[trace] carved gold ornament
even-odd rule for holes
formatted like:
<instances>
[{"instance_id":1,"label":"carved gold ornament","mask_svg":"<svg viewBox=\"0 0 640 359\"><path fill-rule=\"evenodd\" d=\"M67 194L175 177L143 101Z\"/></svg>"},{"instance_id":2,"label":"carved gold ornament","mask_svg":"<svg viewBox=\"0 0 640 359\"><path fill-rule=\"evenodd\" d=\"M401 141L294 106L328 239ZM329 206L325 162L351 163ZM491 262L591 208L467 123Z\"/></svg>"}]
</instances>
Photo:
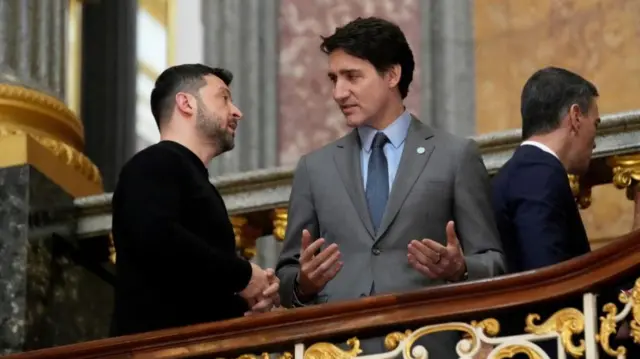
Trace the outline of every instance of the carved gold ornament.
<instances>
[{"instance_id":1,"label":"carved gold ornament","mask_svg":"<svg viewBox=\"0 0 640 359\"><path fill-rule=\"evenodd\" d=\"M75 115L62 101L41 92L16 85L6 84L0 84L0 138L5 146L12 147L0 154L0 159L3 163L8 164L22 156L32 165L31 161L37 161L36 167L48 177L55 177L63 189L75 196L94 194L102 192L102 180L98 169L82 152L84 144L84 130L81 122ZM42 151L31 147L36 144L41 146L55 157L47 157ZM33 145L26 150L20 151L19 146L27 146L29 142ZM52 158L60 159L60 164L55 165L50 162ZM20 139L24 142L9 141L13 138ZM60 168L66 169L61 172Z\"/></svg>"},{"instance_id":2,"label":"carved gold ornament","mask_svg":"<svg viewBox=\"0 0 640 359\"><path fill-rule=\"evenodd\" d=\"M580 209L584 209L588 208L592 202L592 191L590 187L586 187L581 186L579 176L569 174L568 177L572 193Z\"/></svg>"},{"instance_id":3,"label":"carved gold ornament","mask_svg":"<svg viewBox=\"0 0 640 359\"><path fill-rule=\"evenodd\" d=\"M348 350L342 350L335 345L330 343L322 342L314 344L305 350L303 359L348 359L358 355L363 352L360 348L360 341L356 337L348 339L346 343L351 348Z\"/></svg>"},{"instance_id":4,"label":"carved gold ornament","mask_svg":"<svg viewBox=\"0 0 640 359\"><path fill-rule=\"evenodd\" d=\"M393 332L387 335L384 340L384 346L387 350L391 351L397 348L399 344L409 336L412 332L411 330L407 330L403 333L404 332Z\"/></svg>"},{"instance_id":5,"label":"carved gold ornament","mask_svg":"<svg viewBox=\"0 0 640 359\"><path fill-rule=\"evenodd\" d=\"M634 189L640 180L640 155L624 155L622 156L614 156L607 159L607 163L612 169L613 174L612 183L619 189L625 189L627 190L626 194L628 199L633 200L635 195Z\"/></svg>"},{"instance_id":6,"label":"carved gold ornament","mask_svg":"<svg viewBox=\"0 0 640 359\"><path fill-rule=\"evenodd\" d=\"M248 224L248 219L243 216L231 216L230 220L232 224L235 237L236 248L244 258L249 259L253 258L256 255L257 251L255 244L255 238L249 238L254 236L251 236L247 233L246 228Z\"/></svg>"},{"instance_id":7,"label":"carved gold ornament","mask_svg":"<svg viewBox=\"0 0 640 359\"><path fill-rule=\"evenodd\" d=\"M611 303L604 304L603 311L608 314L600 317L600 327L599 332L596 336L596 342L599 342L604 351L610 356L615 357L626 354L626 349L622 346L617 347L615 350L610 347L610 336L617 334L617 329L616 316L618 312L616 305Z\"/></svg>"},{"instance_id":8,"label":"carved gold ornament","mask_svg":"<svg viewBox=\"0 0 640 359\"><path fill-rule=\"evenodd\" d=\"M531 347L520 344L511 344L499 348L491 352L489 357L493 359L505 359L512 358L518 354L522 354L526 355L530 359L542 359L543 357L538 351L539 349L537 350Z\"/></svg>"},{"instance_id":9,"label":"carved gold ornament","mask_svg":"<svg viewBox=\"0 0 640 359\"><path fill-rule=\"evenodd\" d=\"M286 208L275 208L273 214L274 212L273 228L274 226L273 233L275 239L279 241L284 241L285 233L288 221L288 212Z\"/></svg>"},{"instance_id":10,"label":"carved gold ornament","mask_svg":"<svg viewBox=\"0 0 640 359\"><path fill-rule=\"evenodd\" d=\"M541 324L535 324L534 322L540 320L540 315L536 314L529 314L526 318L526 323L525 332L540 335L555 332L560 335L561 342L564 348L572 357L577 358L584 356L585 350L585 343L584 339L580 339L579 344L575 345L572 339L573 335L582 334L585 326L583 313L574 308L564 308L554 313L551 317Z\"/></svg>"},{"instance_id":11,"label":"carved gold ornament","mask_svg":"<svg viewBox=\"0 0 640 359\"><path fill-rule=\"evenodd\" d=\"M633 288L628 295L627 293L621 293L619 300L624 304L630 304L631 308L632 318L630 326L630 334L636 344L640 344L640 278L635 281L635 283Z\"/></svg>"}]
</instances>

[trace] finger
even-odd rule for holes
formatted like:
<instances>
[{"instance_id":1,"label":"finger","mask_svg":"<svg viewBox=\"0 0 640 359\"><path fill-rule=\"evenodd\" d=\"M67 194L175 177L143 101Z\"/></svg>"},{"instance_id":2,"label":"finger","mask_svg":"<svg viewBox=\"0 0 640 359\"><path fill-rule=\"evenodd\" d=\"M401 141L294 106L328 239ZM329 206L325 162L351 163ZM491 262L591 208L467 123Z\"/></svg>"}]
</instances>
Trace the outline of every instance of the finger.
<instances>
[{"instance_id":1,"label":"finger","mask_svg":"<svg viewBox=\"0 0 640 359\"><path fill-rule=\"evenodd\" d=\"M302 238L301 251L305 251L309 246L312 242L312 240L310 232L308 230L304 229L302 232Z\"/></svg>"},{"instance_id":2,"label":"finger","mask_svg":"<svg viewBox=\"0 0 640 359\"><path fill-rule=\"evenodd\" d=\"M432 279L437 279L438 275L437 274L433 272L426 266L420 263L412 254L408 254L408 261L411 266L417 271L423 275Z\"/></svg>"},{"instance_id":3,"label":"finger","mask_svg":"<svg viewBox=\"0 0 640 359\"><path fill-rule=\"evenodd\" d=\"M311 272L308 279L314 280L323 276L325 272L331 268L337 263L340 258L341 254L338 250L334 251L333 250L333 254L318 265L316 269ZM313 259L315 263L320 257L320 255ZM324 251L320 254L325 254Z\"/></svg>"},{"instance_id":4,"label":"finger","mask_svg":"<svg viewBox=\"0 0 640 359\"><path fill-rule=\"evenodd\" d=\"M270 268L266 268L268 269L265 269L265 272L268 278L271 279L274 277L275 277L275 273L274 269Z\"/></svg>"},{"instance_id":5,"label":"finger","mask_svg":"<svg viewBox=\"0 0 640 359\"><path fill-rule=\"evenodd\" d=\"M425 245L418 241L414 241L410 242L409 247L409 252L413 254L419 262L423 263L432 262L434 263L440 260L438 253L437 253Z\"/></svg>"},{"instance_id":6,"label":"finger","mask_svg":"<svg viewBox=\"0 0 640 359\"><path fill-rule=\"evenodd\" d=\"M430 239L422 239L421 244L427 248L434 253L435 253L435 258L433 259L437 259L438 253L442 259L443 258L447 255L447 248L435 241Z\"/></svg>"},{"instance_id":7,"label":"finger","mask_svg":"<svg viewBox=\"0 0 640 359\"><path fill-rule=\"evenodd\" d=\"M344 263L340 261L336 263L333 267L324 273L323 280L324 284L325 284L334 278L337 274L342 268Z\"/></svg>"},{"instance_id":8,"label":"finger","mask_svg":"<svg viewBox=\"0 0 640 359\"><path fill-rule=\"evenodd\" d=\"M453 247L457 248L459 246L459 242L456 234L454 221L449 221L446 226L447 244L448 247Z\"/></svg>"},{"instance_id":9,"label":"finger","mask_svg":"<svg viewBox=\"0 0 640 359\"><path fill-rule=\"evenodd\" d=\"M326 241L322 238L319 238L309 245L302 252L300 256L300 262L310 262L313 258L316 253Z\"/></svg>"},{"instance_id":10,"label":"finger","mask_svg":"<svg viewBox=\"0 0 640 359\"><path fill-rule=\"evenodd\" d=\"M272 304L273 304L271 298L265 298L261 300L251 308L252 313L253 312L263 312L271 308Z\"/></svg>"},{"instance_id":11,"label":"finger","mask_svg":"<svg viewBox=\"0 0 640 359\"><path fill-rule=\"evenodd\" d=\"M272 297L273 307L276 308L281 306L281 301L280 297L278 293L277 293Z\"/></svg>"},{"instance_id":12,"label":"finger","mask_svg":"<svg viewBox=\"0 0 640 359\"><path fill-rule=\"evenodd\" d=\"M279 282L274 282L265 289L262 293L263 296L266 297L270 297L277 293L279 289Z\"/></svg>"},{"instance_id":13,"label":"finger","mask_svg":"<svg viewBox=\"0 0 640 359\"><path fill-rule=\"evenodd\" d=\"M314 268L315 268L327 260L337 252L338 253L339 253L339 249L337 244L333 243L324 249L319 253L313 257L312 261L316 263L313 264Z\"/></svg>"}]
</instances>

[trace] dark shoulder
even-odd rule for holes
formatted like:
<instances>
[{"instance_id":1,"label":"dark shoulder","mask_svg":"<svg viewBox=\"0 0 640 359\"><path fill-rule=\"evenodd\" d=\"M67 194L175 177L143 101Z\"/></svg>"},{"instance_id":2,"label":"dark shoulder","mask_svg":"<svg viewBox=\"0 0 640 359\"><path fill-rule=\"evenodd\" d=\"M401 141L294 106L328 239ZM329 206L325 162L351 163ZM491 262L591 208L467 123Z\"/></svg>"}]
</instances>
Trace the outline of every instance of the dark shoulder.
<instances>
[{"instance_id":1,"label":"dark shoulder","mask_svg":"<svg viewBox=\"0 0 640 359\"><path fill-rule=\"evenodd\" d=\"M508 182L510 191L513 195L529 197L534 196L541 198L558 198L570 193L570 188L567 175L563 168L543 157L538 158L518 156L511 159L498 175L502 177L502 181Z\"/></svg>"},{"instance_id":2,"label":"dark shoulder","mask_svg":"<svg viewBox=\"0 0 640 359\"><path fill-rule=\"evenodd\" d=\"M162 141L146 148L135 154L123 167L120 174L120 180L132 176L157 175L170 174L177 171L181 168L185 166L185 159L183 154L177 146L181 146L168 141Z\"/></svg>"}]
</instances>

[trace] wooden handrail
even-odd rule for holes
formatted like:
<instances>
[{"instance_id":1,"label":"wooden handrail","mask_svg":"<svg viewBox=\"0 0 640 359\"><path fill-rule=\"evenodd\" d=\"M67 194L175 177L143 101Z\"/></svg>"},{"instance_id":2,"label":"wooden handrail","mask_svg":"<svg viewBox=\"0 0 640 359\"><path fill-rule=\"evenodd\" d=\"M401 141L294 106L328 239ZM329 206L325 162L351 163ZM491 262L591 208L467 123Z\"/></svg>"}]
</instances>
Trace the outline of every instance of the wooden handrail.
<instances>
[{"instance_id":1,"label":"wooden handrail","mask_svg":"<svg viewBox=\"0 0 640 359\"><path fill-rule=\"evenodd\" d=\"M534 304L594 291L617 280L640 272L640 230L623 236L614 243L591 253L547 268L485 280L429 288L415 292L392 295L382 295L351 301L339 302L271 313L251 317L101 340L16 354L6 357L11 359L28 358L38 359L53 358L137 358L182 357L207 354L249 353L267 345L271 348L290 348L294 343L319 341L332 337L366 333L376 329L430 324L476 315L480 313ZM553 299L548 294L553 292Z\"/></svg>"}]
</instances>

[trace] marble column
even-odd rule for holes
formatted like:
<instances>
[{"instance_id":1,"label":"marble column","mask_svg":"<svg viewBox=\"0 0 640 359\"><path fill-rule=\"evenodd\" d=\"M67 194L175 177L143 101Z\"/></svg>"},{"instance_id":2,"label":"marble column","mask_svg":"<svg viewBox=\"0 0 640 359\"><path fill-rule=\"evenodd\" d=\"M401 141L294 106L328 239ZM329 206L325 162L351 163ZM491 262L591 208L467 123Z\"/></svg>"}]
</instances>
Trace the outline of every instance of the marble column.
<instances>
[{"instance_id":1,"label":"marble column","mask_svg":"<svg viewBox=\"0 0 640 359\"><path fill-rule=\"evenodd\" d=\"M120 169L135 152L136 136L135 126L136 104L136 77L137 73L136 50L137 0L87 2L83 5L82 56L85 60L82 67L82 87L81 112L84 123L87 143L85 153L101 170L105 191L110 192L114 190Z\"/></svg>"},{"instance_id":2,"label":"marble column","mask_svg":"<svg viewBox=\"0 0 640 359\"><path fill-rule=\"evenodd\" d=\"M277 128L278 106L277 98L278 50L277 42L279 1L245 0L202 1L202 19L204 31L204 60L207 65L227 68L233 72L234 79L231 85L234 101L243 113L244 119L240 122L235 149L214 160L210 168L212 176L271 167L277 165Z\"/></svg>"},{"instance_id":3,"label":"marble column","mask_svg":"<svg viewBox=\"0 0 640 359\"><path fill-rule=\"evenodd\" d=\"M64 102L66 96L67 38L67 14L70 0L0 0L0 259L0 355L103 337L108 333L111 294L111 286L106 283L99 262L108 255L106 241L75 241L72 236L75 224L72 198L102 192L101 176L96 166L83 154L84 132L82 123Z\"/></svg>"},{"instance_id":4,"label":"marble column","mask_svg":"<svg viewBox=\"0 0 640 359\"><path fill-rule=\"evenodd\" d=\"M417 65L421 67L420 77L422 85L421 104L421 119L434 127L446 130L460 136L470 136L475 134L475 87L474 50L472 2L467 0L455 1L430 1L421 2L420 6L421 16L421 62Z\"/></svg>"}]
</instances>

